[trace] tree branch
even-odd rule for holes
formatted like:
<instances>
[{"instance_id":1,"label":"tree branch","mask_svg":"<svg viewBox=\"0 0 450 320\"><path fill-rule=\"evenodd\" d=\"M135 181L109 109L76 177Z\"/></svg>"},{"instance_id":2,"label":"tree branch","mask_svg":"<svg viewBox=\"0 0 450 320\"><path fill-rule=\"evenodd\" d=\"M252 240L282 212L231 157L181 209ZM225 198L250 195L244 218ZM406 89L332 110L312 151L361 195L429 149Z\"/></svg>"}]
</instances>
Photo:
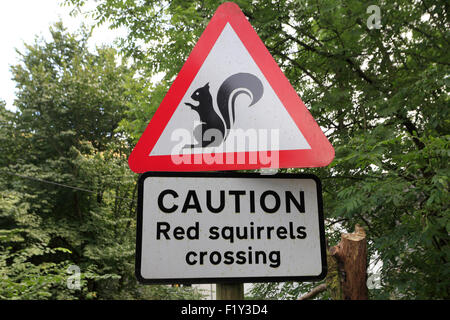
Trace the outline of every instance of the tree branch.
<instances>
[{"instance_id":1,"label":"tree branch","mask_svg":"<svg viewBox=\"0 0 450 320\"><path fill-rule=\"evenodd\" d=\"M319 294L323 292L327 289L327 287L326 283L324 283L314 288L309 292L299 298L299 300L305 300L312 299L318 295Z\"/></svg>"}]
</instances>

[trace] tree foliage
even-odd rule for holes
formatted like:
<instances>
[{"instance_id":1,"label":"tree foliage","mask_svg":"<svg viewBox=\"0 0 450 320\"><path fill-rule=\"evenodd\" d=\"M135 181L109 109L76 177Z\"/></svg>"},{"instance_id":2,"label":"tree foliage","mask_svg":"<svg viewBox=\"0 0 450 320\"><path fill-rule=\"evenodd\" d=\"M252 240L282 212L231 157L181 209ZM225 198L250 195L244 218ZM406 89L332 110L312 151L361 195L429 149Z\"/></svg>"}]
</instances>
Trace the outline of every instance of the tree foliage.
<instances>
[{"instance_id":1,"label":"tree foliage","mask_svg":"<svg viewBox=\"0 0 450 320\"><path fill-rule=\"evenodd\" d=\"M21 53L21 63L12 67L13 77L17 84L16 113L6 110L3 102L0 108L0 144L5 157L1 157L0 186L0 272L1 278L0 297L6 299L112 299L201 297L200 293L192 289L155 287L140 288L134 276L136 187L137 176L128 169L127 158L130 151L131 135L120 129L119 123L125 118L128 108L139 100L136 91L145 91L144 83L136 77L136 70L120 60L115 49L108 47L97 48L93 53L86 47L90 35L83 29L74 34L68 33L60 22L51 28L51 40L38 39ZM67 283L71 280L70 266L77 266L81 272L79 289L70 288Z\"/></svg>"},{"instance_id":2,"label":"tree foliage","mask_svg":"<svg viewBox=\"0 0 450 320\"><path fill-rule=\"evenodd\" d=\"M17 85L16 113L12 113L0 104L0 143L2 150L0 178L0 276L0 297L5 298L175 298L200 297L195 291L164 287L137 287L133 274L136 178L128 168L126 159L220 2L216 0L170 1L98 0L91 14L99 24L110 22L112 27L126 27L129 34L118 42L121 63L115 48L98 48L94 54L87 49L88 33L68 34L60 24L52 28L52 41L38 40L21 53L21 63L11 69ZM380 285L370 290L371 298L416 299L450 299L449 198L449 99L448 95L450 50L448 3L442 0L399 0L370 2L380 8L380 25L374 28L368 2L352 0L261 0L249 1L236 1L335 148L336 158L327 168L284 171L316 173L323 181L327 239L330 246L336 244L342 231L352 231L356 222L366 227L370 260L382 261ZM290 283L256 284L251 293L253 298L294 299L316 284ZM70 291L65 284L67 266L77 264L82 271L83 290ZM82 11L86 0L64 0L65 4ZM133 68L125 63L130 58ZM36 178L25 179L16 175Z\"/></svg>"},{"instance_id":3,"label":"tree foliage","mask_svg":"<svg viewBox=\"0 0 450 320\"><path fill-rule=\"evenodd\" d=\"M236 1L332 143L337 153L334 162L327 168L307 170L317 174L323 179L325 211L330 245L336 244L340 230L351 231L355 223L365 225L368 234L370 255L382 261L381 288L370 290L373 298L449 298L449 195L448 191L449 129L448 87L449 77L449 26L448 5L446 1L417 0L375 1L380 10L380 28L374 28L368 2L352 0L283 0L274 2L268 0ZM129 35L120 42L120 51L132 58L143 73L151 76L158 72L165 74L163 80L150 91L153 98L150 109L154 110L221 1L112 1L101 0L90 14L100 23L110 21L113 27L126 27ZM259 297L296 297L309 285L288 283L284 285L260 284L255 287ZM149 119L135 119L136 128L143 130ZM85 0L65 0L70 4L82 9ZM148 114L148 103L144 109L138 106L134 114Z\"/></svg>"}]
</instances>

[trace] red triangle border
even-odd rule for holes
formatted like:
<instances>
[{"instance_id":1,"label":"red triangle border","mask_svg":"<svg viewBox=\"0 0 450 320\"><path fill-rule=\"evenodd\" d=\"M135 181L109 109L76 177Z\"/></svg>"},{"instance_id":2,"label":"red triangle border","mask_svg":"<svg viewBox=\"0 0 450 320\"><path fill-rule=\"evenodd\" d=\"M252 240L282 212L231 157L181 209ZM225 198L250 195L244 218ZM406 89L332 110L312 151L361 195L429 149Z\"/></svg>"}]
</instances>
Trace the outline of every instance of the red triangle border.
<instances>
[{"instance_id":1,"label":"red triangle border","mask_svg":"<svg viewBox=\"0 0 450 320\"><path fill-rule=\"evenodd\" d=\"M221 5L217 10L189 56L131 154L128 160L129 166L132 171L139 173L150 171L210 171L233 170L245 170L275 167L280 168L319 167L327 166L334 158L334 149L286 77L240 9L236 4L227 2ZM278 163L274 165L261 163L207 164L177 164L172 161L171 156L149 156L152 150L202 65L227 23L232 27L292 118L311 148L306 150L284 150L278 151ZM246 155L246 159L259 152L236 152L234 156ZM224 159L230 153L223 153Z\"/></svg>"}]
</instances>

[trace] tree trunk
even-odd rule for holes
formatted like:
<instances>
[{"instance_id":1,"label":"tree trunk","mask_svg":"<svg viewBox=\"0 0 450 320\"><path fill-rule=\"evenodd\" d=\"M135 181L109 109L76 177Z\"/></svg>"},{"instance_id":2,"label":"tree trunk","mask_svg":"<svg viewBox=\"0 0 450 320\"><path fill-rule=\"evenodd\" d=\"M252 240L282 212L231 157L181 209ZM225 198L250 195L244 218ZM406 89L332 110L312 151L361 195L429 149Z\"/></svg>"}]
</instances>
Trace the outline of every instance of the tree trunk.
<instances>
[{"instance_id":1,"label":"tree trunk","mask_svg":"<svg viewBox=\"0 0 450 320\"><path fill-rule=\"evenodd\" d=\"M337 259L333 256L332 256L330 252L332 250L327 250L327 262L328 270L327 274L326 279L327 290L332 300L343 300L341 278Z\"/></svg>"},{"instance_id":2,"label":"tree trunk","mask_svg":"<svg viewBox=\"0 0 450 320\"><path fill-rule=\"evenodd\" d=\"M368 291L366 283L367 279L366 268L367 270L367 252L366 235L364 229L357 224L355 227L355 232L348 234L342 234L340 243L330 249L330 255L336 259L339 274L338 275L342 290L342 299L349 300L363 300L368 299ZM340 295L339 291L337 294Z\"/></svg>"},{"instance_id":3,"label":"tree trunk","mask_svg":"<svg viewBox=\"0 0 450 320\"><path fill-rule=\"evenodd\" d=\"M243 283L227 283L223 284L217 284L216 287L216 300L243 300L244 298L244 290Z\"/></svg>"}]
</instances>

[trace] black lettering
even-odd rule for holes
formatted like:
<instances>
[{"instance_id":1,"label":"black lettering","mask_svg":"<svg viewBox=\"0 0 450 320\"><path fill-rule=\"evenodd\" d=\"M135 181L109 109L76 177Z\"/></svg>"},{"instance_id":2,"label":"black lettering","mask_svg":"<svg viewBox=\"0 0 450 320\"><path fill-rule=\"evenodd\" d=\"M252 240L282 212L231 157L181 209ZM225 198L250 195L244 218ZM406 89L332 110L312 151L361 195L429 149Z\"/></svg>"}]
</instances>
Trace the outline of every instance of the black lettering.
<instances>
[{"instance_id":1,"label":"black lettering","mask_svg":"<svg viewBox=\"0 0 450 320\"><path fill-rule=\"evenodd\" d=\"M236 259L237 257L236 262L238 264L244 264L246 263L245 252L243 251L238 251L236 254Z\"/></svg>"},{"instance_id":2,"label":"black lettering","mask_svg":"<svg viewBox=\"0 0 450 320\"><path fill-rule=\"evenodd\" d=\"M234 231L233 227L227 226L226 226L222 228L222 233L221 231L222 237L223 239L228 240L232 243L234 242Z\"/></svg>"},{"instance_id":3,"label":"black lettering","mask_svg":"<svg viewBox=\"0 0 450 320\"><path fill-rule=\"evenodd\" d=\"M220 193L220 203L218 207L214 208L212 205L211 194L211 190L207 190L206 195L206 203L208 210L214 213L218 213L222 211L224 209L225 203L225 191L221 190Z\"/></svg>"},{"instance_id":4,"label":"black lettering","mask_svg":"<svg viewBox=\"0 0 450 320\"><path fill-rule=\"evenodd\" d=\"M270 267L275 268L279 267L280 265L280 251L273 251L269 253Z\"/></svg>"},{"instance_id":5,"label":"black lettering","mask_svg":"<svg viewBox=\"0 0 450 320\"><path fill-rule=\"evenodd\" d=\"M236 227L236 237L241 240L243 239L247 239L248 235L248 232L247 227L238 227L240 226ZM241 235L241 231L242 229L242 233Z\"/></svg>"},{"instance_id":6,"label":"black lettering","mask_svg":"<svg viewBox=\"0 0 450 320\"><path fill-rule=\"evenodd\" d=\"M219 228L216 226L211 226L209 230L210 234L209 238L213 240L217 240L220 236L219 231L218 233Z\"/></svg>"},{"instance_id":7,"label":"black lettering","mask_svg":"<svg viewBox=\"0 0 450 320\"><path fill-rule=\"evenodd\" d=\"M191 256L197 257L196 256L198 255L195 252L191 251L189 251L186 255L186 263L189 265L194 265L198 262L195 260L193 261L188 258Z\"/></svg>"},{"instance_id":8,"label":"black lettering","mask_svg":"<svg viewBox=\"0 0 450 320\"><path fill-rule=\"evenodd\" d=\"M175 227L173 231L173 235L175 239L180 240L184 239L184 232L185 232L183 228L184 227L179 226L177 227Z\"/></svg>"},{"instance_id":9,"label":"black lettering","mask_svg":"<svg viewBox=\"0 0 450 320\"><path fill-rule=\"evenodd\" d=\"M280 266L280 251L273 251L268 254L264 251L252 251L252 247L250 245L248 248L248 252L242 251L237 251L235 255L233 251L226 251L222 254L218 251L213 251L209 253L205 251L198 252L190 251L186 253L185 260L188 265L194 265L198 264L202 265L205 263L205 259L208 258L210 263L213 265L218 265L221 263L228 265L235 263L241 265L248 263L249 264L265 264L270 263L269 266L273 268L276 268Z\"/></svg>"},{"instance_id":10,"label":"black lettering","mask_svg":"<svg viewBox=\"0 0 450 320\"><path fill-rule=\"evenodd\" d=\"M268 226L267 229L267 239L271 239L271 232L274 231L275 227L272 226Z\"/></svg>"},{"instance_id":11,"label":"black lettering","mask_svg":"<svg viewBox=\"0 0 450 320\"><path fill-rule=\"evenodd\" d=\"M266 228L262 226L255 227L257 228L257 239L261 239L261 235L262 231Z\"/></svg>"},{"instance_id":12,"label":"black lettering","mask_svg":"<svg viewBox=\"0 0 450 320\"><path fill-rule=\"evenodd\" d=\"M168 189L161 192L158 197L158 206L161 211L165 213L171 213L177 210L178 206L174 204L171 208L168 208L164 206L163 199L165 195L169 194L176 198L178 197L178 195L174 190Z\"/></svg>"},{"instance_id":13,"label":"black lettering","mask_svg":"<svg viewBox=\"0 0 450 320\"><path fill-rule=\"evenodd\" d=\"M260 258L259 258L261 255L263 262L261 263L266 264L267 262L267 257L265 252L263 251L255 251L255 264L259 264L260 262Z\"/></svg>"},{"instance_id":14,"label":"black lettering","mask_svg":"<svg viewBox=\"0 0 450 320\"><path fill-rule=\"evenodd\" d=\"M255 196L254 191L250 191L250 213L255 213Z\"/></svg>"},{"instance_id":15,"label":"black lettering","mask_svg":"<svg viewBox=\"0 0 450 320\"><path fill-rule=\"evenodd\" d=\"M234 262L233 252L231 251L226 251L224 254L224 264L233 264Z\"/></svg>"},{"instance_id":16,"label":"black lettering","mask_svg":"<svg viewBox=\"0 0 450 320\"><path fill-rule=\"evenodd\" d=\"M204 258L207 254L207 252L205 251L201 251L200 254L200 264L203 265L204 263Z\"/></svg>"},{"instance_id":17,"label":"black lettering","mask_svg":"<svg viewBox=\"0 0 450 320\"><path fill-rule=\"evenodd\" d=\"M193 240L198 240L199 238L199 222L196 222L195 225L188 228L187 227L186 234L188 239Z\"/></svg>"},{"instance_id":18,"label":"black lettering","mask_svg":"<svg viewBox=\"0 0 450 320\"><path fill-rule=\"evenodd\" d=\"M297 229L297 238L300 239L305 239L307 235L306 231L306 227L302 226L299 226Z\"/></svg>"},{"instance_id":19,"label":"black lettering","mask_svg":"<svg viewBox=\"0 0 450 320\"><path fill-rule=\"evenodd\" d=\"M285 193L286 197L286 212L289 213L291 212L291 202L294 203L295 207L297 208L298 212L303 213L305 212L304 192L305 191L300 191L299 194L299 202L290 191L286 191Z\"/></svg>"},{"instance_id":20,"label":"black lettering","mask_svg":"<svg viewBox=\"0 0 450 320\"><path fill-rule=\"evenodd\" d=\"M285 239L287 238L286 234L287 236L287 229L285 227L281 226L277 228L277 235L279 239Z\"/></svg>"},{"instance_id":21,"label":"black lettering","mask_svg":"<svg viewBox=\"0 0 450 320\"><path fill-rule=\"evenodd\" d=\"M168 233L170 229L170 224L166 222L157 222L157 234L156 239L159 240L161 239L161 234L163 234L165 236L166 240L170 240L170 235L169 237Z\"/></svg>"},{"instance_id":22,"label":"black lettering","mask_svg":"<svg viewBox=\"0 0 450 320\"><path fill-rule=\"evenodd\" d=\"M260 199L260 205L263 210L267 213L272 213L277 212L280 206L280 198L278 194L275 191L269 190L262 193ZM266 198L268 195L272 195L274 197L275 201L275 206L272 208L268 208L266 204Z\"/></svg>"},{"instance_id":23,"label":"black lettering","mask_svg":"<svg viewBox=\"0 0 450 320\"><path fill-rule=\"evenodd\" d=\"M188 209L194 209L198 212L196 213L200 213L202 212L197 195L196 194L195 190L189 190L187 195L181 212L184 213L186 213ZM192 205L191 203L191 199L194 203Z\"/></svg>"},{"instance_id":24,"label":"black lettering","mask_svg":"<svg viewBox=\"0 0 450 320\"><path fill-rule=\"evenodd\" d=\"M212 251L214 252L211 252L209 259L211 263L211 264L215 265L220 264L221 260L221 256L220 252L216 251ZM215 259L212 257L216 256L217 258Z\"/></svg>"},{"instance_id":25,"label":"black lettering","mask_svg":"<svg viewBox=\"0 0 450 320\"><path fill-rule=\"evenodd\" d=\"M234 195L235 197L235 213L240 213L240 196L246 194L246 191L240 190L230 190L229 193L230 195Z\"/></svg>"},{"instance_id":26,"label":"black lettering","mask_svg":"<svg viewBox=\"0 0 450 320\"><path fill-rule=\"evenodd\" d=\"M294 233L294 231L293 222L289 222L289 233L290 239L296 239L296 237Z\"/></svg>"}]
</instances>

